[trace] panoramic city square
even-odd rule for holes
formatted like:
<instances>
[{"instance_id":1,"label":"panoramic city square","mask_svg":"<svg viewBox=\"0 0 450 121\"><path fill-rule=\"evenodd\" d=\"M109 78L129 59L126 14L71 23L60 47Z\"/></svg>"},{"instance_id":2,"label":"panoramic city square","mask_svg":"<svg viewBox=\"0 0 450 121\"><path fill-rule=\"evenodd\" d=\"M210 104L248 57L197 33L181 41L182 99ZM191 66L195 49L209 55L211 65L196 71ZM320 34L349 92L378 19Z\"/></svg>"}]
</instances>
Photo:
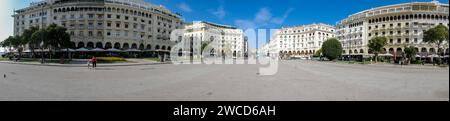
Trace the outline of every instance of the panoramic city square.
<instances>
[{"instance_id":1,"label":"panoramic city square","mask_svg":"<svg viewBox=\"0 0 450 121\"><path fill-rule=\"evenodd\" d=\"M326 4L314 1L296 1L282 2L274 1L257 2L241 1L230 2L236 10L224 6L226 1L219 0L202 2L194 1L106 0L39 0L35 1L7 1L14 7L8 8L6 27L1 27L5 32L0 33L0 63L0 100L141 100L164 101L346 101L418 101L427 100L449 101L449 95L449 8L448 1L429 0L409 1L388 1L377 4L356 2L328 1ZM259 69L273 66L261 64L175 64L179 62L194 61L198 62L210 58L218 60L246 60L272 58L277 65L270 69L274 74ZM361 6L361 8L346 8L344 12L341 6ZM315 6L333 5L320 10ZM203 3L217 3L213 5L203 5Z\"/></svg>"},{"instance_id":2,"label":"panoramic city square","mask_svg":"<svg viewBox=\"0 0 450 121\"><path fill-rule=\"evenodd\" d=\"M368 65L352 64L344 64L332 62L309 61L301 60L279 61L278 73L274 75L258 75L258 69L264 65L179 65L166 64L131 66L104 67L100 66L96 69L89 69L85 67L66 67L12 64L0 63L0 74L6 74L5 78L0 78L0 100L81 100L119 100L182 101L312 101L364 101L369 100L386 101L409 101L426 100L449 101L449 67L422 67L379 64Z\"/></svg>"}]
</instances>

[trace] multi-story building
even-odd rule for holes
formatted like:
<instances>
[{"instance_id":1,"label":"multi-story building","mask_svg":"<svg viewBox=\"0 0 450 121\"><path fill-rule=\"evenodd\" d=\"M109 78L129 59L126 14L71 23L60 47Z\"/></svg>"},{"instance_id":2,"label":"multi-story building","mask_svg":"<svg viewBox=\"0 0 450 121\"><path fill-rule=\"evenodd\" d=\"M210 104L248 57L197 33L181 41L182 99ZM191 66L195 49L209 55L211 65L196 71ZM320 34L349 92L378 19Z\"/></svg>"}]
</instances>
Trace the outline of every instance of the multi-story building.
<instances>
[{"instance_id":1,"label":"multi-story building","mask_svg":"<svg viewBox=\"0 0 450 121\"><path fill-rule=\"evenodd\" d=\"M67 32L71 35L72 44L74 48L86 48L90 49L94 48L109 49L113 48L125 50L129 49L150 50L170 50L173 44L169 38L172 30L182 28L183 23L179 15L173 13L164 7L155 5L148 3L143 0L47 0L41 2L33 3L28 7L21 9L15 11L14 18L14 35L20 35L26 29L32 26L45 27L53 23L68 28Z\"/></svg>"},{"instance_id":2,"label":"multi-story building","mask_svg":"<svg viewBox=\"0 0 450 121\"><path fill-rule=\"evenodd\" d=\"M412 46L416 47L416 50L422 54L434 54L437 50L436 46L423 42L423 32L437 25L444 25L448 27L449 21L449 8L448 4L443 4L436 1L432 2L416 2L392 5L375 8L356 13L339 22L336 27L336 35L343 45L343 55L362 56L370 54L371 52L367 46L370 39L379 36L387 37L388 45L384 47L384 51L394 55L400 55L406 46Z\"/></svg>"},{"instance_id":3,"label":"multi-story building","mask_svg":"<svg viewBox=\"0 0 450 121\"><path fill-rule=\"evenodd\" d=\"M208 42L213 47L204 51L208 51L213 54L210 55L215 55L220 56L224 54L231 54L232 52L232 57L244 57L246 50L248 50L243 32L243 30L230 26L226 25L222 25L209 22L201 21L195 21L192 23L186 24L185 28L186 32L184 34L184 38L189 41L190 40L199 40L192 43L194 53L200 53L199 47L201 46L201 42Z\"/></svg>"},{"instance_id":4,"label":"multi-story building","mask_svg":"<svg viewBox=\"0 0 450 121\"><path fill-rule=\"evenodd\" d=\"M300 26L283 28L276 31L273 39L267 44L263 48L263 52L272 53L276 50L279 51L280 55L284 56L285 55L291 56L308 57L312 56L316 51L320 49L324 41L328 40L327 39L335 37L335 30L334 26L321 23L317 24L312 24Z\"/></svg>"}]
</instances>

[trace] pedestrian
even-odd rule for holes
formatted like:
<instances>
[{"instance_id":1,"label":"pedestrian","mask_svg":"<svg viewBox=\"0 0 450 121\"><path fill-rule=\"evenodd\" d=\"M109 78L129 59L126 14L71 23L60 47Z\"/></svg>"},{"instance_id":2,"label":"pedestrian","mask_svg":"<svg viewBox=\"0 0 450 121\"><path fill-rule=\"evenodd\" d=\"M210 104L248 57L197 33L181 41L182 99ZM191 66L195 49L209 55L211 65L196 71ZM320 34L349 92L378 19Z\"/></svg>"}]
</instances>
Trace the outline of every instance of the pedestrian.
<instances>
[{"instance_id":1,"label":"pedestrian","mask_svg":"<svg viewBox=\"0 0 450 121\"><path fill-rule=\"evenodd\" d=\"M91 60L92 62L93 68L96 68L97 66L97 60L95 56L93 56Z\"/></svg>"},{"instance_id":2,"label":"pedestrian","mask_svg":"<svg viewBox=\"0 0 450 121\"><path fill-rule=\"evenodd\" d=\"M87 63L88 69L91 69L92 59L88 59Z\"/></svg>"}]
</instances>

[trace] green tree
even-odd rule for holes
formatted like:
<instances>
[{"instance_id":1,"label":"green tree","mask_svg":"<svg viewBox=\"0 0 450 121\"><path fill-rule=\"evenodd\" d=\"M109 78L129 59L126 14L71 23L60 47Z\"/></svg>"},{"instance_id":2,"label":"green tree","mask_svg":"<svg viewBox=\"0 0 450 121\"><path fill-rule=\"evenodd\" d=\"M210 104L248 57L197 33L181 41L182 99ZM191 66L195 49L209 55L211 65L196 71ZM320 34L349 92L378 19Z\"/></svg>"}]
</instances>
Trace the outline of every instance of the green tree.
<instances>
[{"instance_id":1,"label":"green tree","mask_svg":"<svg viewBox=\"0 0 450 121\"><path fill-rule=\"evenodd\" d=\"M207 48L210 43L209 41L202 41L201 44L201 52L200 50L201 55L200 53L201 62L203 62L203 53L206 48Z\"/></svg>"},{"instance_id":2,"label":"green tree","mask_svg":"<svg viewBox=\"0 0 450 121\"><path fill-rule=\"evenodd\" d=\"M409 47L405 47L404 52L408 61L408 64L410 64L411 60L414 60L417 52L415 48L416 47L410 46Z\"/></svg>"},{"instance_id":3,"label":"green tree","mask_svg":"<svg viewBox=\"0 0 450 121\"><path fill-rule=\"evenodd\" d=\"M16 50L17 50L19 54L18 58L20 59L21 55L22 55L23 47L22 48L23 44L21 43L23 43L21 38L19 37L21 36L10 36L2 42L2 47L7 48L8 48L9 51Z\"/></svg>"},{"instance_id":4,"label":"green tree","mask_svg":"<svg viewBox=\"0 0 450 121\"><path fill-rule=\"evenodd\" d=\"M9 37L0 43L0 46L4 48L7 48L9 52L10 51L12 50L12 46L11 41L13 41L14 37L13 36L9 36Z\"/></svg>"},{"instance_id":5,"label":"green tree","mask_svg":"<svg viewBox=\"0 0 450 121\"><path fill-rule=\"evenodd\" d=\"M446 26L442 25L439 25L437 26L426 31L425 30L423 38L424 42L426 42L432 44L436 44L438 49L438 52L442 52L438 54L440 60L441 54L443 51L441 49L441 45L442 45L444 41L448 41L449 39L449 30ZM439 65L440 63L442 61L439 61Z\"/></svg>"},{"instance_id":6,"label":"green tree","mask_svg":"<svg viewBox=\"0 0 450 121\"><path fill-rule=\"evenodd\" d=\"M35 53L34 49L39 46L32 42L36 40L33 40L32 36L35 32L39 30L39 28L32 26L34 27L31 27L27 29L25 29L20 38L22 39L21 41L23 45L28 45L28 47L32 53L34 55L31 57L34 57Z\"/></svg>"},{"instance_id":7,"label":"green tree","mask_svg":"<svg viewBox=\"0 0 450 121\"><path fill-rule=\"evenodd\" d=\"M326 40L323 44L321 50L322 48L323 56L325 57L329 59L329 60L333 60L339 57L340 56L341 56L343 49L342 51L342 46L340 42L336 39L334 38L333 38Z\"/></svg>"},{"instance_id":8,"label":"green tree","mask_svg":"<svg viewBox=\"0 0 450 121\"><path fill-rule=\"evenodd\" d=\"M387 38L385 37L375 37L371 39L370 38L368 45L369 49L374 53L375 63L379 62L378 61L378 54L382 52L384 50L382 49L387 43Z\"/></svg>"},{"instance_id":9,"label":"green tree","mask_svg":"<svg viewBox=\"0 0 450 121\"><path fill-rule=\"evenodd\" d=\"M52 55L50 51L54 51L56 49L66 49L70 48L71 43L70 39L70 35L66 32L67 30L66 28L59 26L55 24L51 24L46 28L47 34L46 40L44 41L44 45L49 48L50 52L50 56Z\"/></svg>"},{"instance_id":10,"label":"green tree","mask_svg":"<svg viewBox=\"0 0 450 121\"><path fill-rule=\"evenodd\" d=\"M320 49L316 51L313 56L316 57L320 57L322 53L322 49Z\"/></svg>"},{"instance_id":11,"label":"green tree","mask_svg":"<svg viewBox=\"0 0 450 121\"><path fill-rule=\"evenodd\" d=\"M42 29L37 31L32 34L30 44L34 45L35 47L39 47L41 50L41 63L44 63L44 48L46 48L45 41L46 39L47 41L48 33L46 29Z\"/></svg>"}]
</instances>

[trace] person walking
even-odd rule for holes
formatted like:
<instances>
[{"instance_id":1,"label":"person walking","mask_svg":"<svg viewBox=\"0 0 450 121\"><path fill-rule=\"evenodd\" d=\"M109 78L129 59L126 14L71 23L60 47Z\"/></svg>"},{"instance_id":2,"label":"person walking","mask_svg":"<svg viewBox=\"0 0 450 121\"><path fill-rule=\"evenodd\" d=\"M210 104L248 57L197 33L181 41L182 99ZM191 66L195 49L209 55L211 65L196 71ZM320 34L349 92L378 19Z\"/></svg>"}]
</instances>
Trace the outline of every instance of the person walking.
<instances>
[{"instance_id":1,"label":"person walking","mask_svg":"<svg viewBox=\"0 0 450 121\"><path fill-rule=\"evenodd\" d=\"M95 56L93 56L92 59L91 58L93 68L96 68L97 66L97 60Z\"/></svg>"}]
</instances>

